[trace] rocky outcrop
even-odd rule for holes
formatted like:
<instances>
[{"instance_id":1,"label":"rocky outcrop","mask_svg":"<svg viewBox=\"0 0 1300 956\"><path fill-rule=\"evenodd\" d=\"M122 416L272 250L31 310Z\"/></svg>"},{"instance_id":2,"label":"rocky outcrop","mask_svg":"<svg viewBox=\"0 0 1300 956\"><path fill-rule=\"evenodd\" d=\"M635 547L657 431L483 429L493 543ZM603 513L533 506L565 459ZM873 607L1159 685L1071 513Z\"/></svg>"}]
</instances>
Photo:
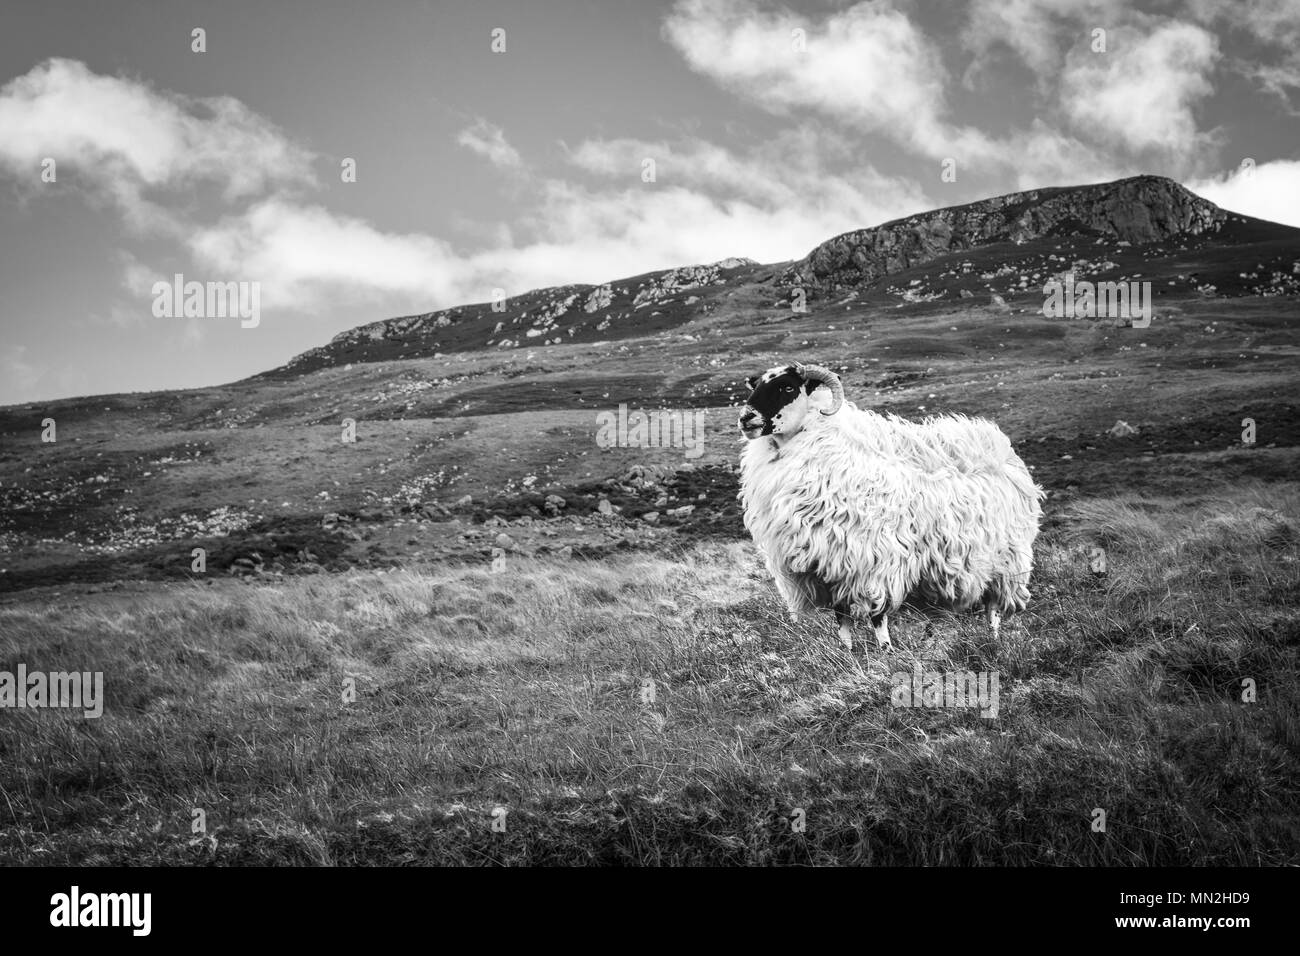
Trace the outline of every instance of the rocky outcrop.
<instances>
[{"instance_id":1,"label":"rocky outcrop","mask_svg":"<svg viewBox=\"0 0 1300 956\"><path fill-rule=\"evenodd\" d=\"M1019 243L1056 236L1093 234L1137 244L1217 230L1228 214L1172 180L1155 176L1140 176L1109 183L1077 187L1041 189L1006 195L962 206L950 207L843 234L823 243L784 274L784 283L824 289L870 285L883 277L948 254L1001 241Z\"/></svg>"},{"instance_id":2,"label":"rocky outcrop","mask_svg":"<svg viewBox=\"0 0 1300 956\"><path fill-rule=\"evenodd\" d=\"M632 305L636 308L670 297L680 292L705 286L726 284L727 280L723 273L734 269L758 264L754 260L740 257L732 257L710 264L679 267L657 275L637 292Z\"/></svg>"}]
</instances>

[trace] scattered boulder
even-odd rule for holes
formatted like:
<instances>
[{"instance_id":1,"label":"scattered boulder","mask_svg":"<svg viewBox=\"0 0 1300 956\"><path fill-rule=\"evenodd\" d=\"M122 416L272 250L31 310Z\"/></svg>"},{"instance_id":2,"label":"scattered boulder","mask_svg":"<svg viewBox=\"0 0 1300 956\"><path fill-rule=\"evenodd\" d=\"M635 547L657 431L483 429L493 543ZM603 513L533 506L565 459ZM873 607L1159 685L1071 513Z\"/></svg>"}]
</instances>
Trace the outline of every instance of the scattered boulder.
<instances>
[{"instance_id":1,"label":"scattered boulder","mask_svg":"<svg viewBox=\"0 0 1300 956\"><path fill-rule=\"evenodd\" d=\"M612 301L612 288L608 283L592 290L584 304L584 310L590 314L609 307Z\"/></svg>"},{"instance_id":2,"label":"scattered boulder","mask_svg":"<svg viewBox=\"0 0 1300 956\"><path fill-rule=\"evenodd\" d=\"M261 575L264 570L264 560L259 552L252 552L248 555L236 558L228 569L228 573L235 575Z\"/></svg>"},{"instance_id":3,"label":"scattered boulder","mask_svg":"<svg viewBox=\"0 0 1300 956\"><path fill-rule=\"evenodd\" d=\"M1139 429L1122 420L1118 420L1109 430L1105 433L1111 437L1119 438L1139 434Z\"/></svg>"}]
</instances>

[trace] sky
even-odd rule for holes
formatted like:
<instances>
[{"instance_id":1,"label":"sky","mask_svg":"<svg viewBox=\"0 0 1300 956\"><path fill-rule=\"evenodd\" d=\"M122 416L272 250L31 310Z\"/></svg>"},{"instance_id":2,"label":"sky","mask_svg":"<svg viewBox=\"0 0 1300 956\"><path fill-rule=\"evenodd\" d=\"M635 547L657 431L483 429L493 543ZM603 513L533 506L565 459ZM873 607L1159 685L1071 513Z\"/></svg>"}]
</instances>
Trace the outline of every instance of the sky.
<instances>
[{"instance_id":1,"label":"sky","mask_svg":"<svg viewBox=\"0 0 1300 956\"><path fill-rule=\"evenodd\" d=\"M225 383L268 369L357 325L555 285L608 280L738 255L772 263L801 257L827 237L918 212L1033 187L1099 182L1141 173L1166 175L1233 211L1300 226L1300 0L880 0L779 4L748 0L503 0L343 3L332 0L224 0L220 3L6 0L0 11L0 404ZM258 315L189 315L159 295L178 273L189 283L240 283L257 294Z\"/></svg>"}]
</instances>

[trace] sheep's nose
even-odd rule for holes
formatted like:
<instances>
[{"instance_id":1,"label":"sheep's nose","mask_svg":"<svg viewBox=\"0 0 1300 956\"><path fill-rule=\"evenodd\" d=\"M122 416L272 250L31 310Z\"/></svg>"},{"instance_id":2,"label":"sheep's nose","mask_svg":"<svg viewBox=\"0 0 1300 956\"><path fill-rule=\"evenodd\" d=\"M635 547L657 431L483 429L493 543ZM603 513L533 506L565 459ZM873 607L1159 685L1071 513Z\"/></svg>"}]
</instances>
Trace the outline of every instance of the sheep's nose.
<instances>
[{"instance_id":1,"label":"sheep's nose","mask_svg":"<svg viewBox=\"0 0 1300 956\"><path fill-rule=\"evenodd\" d=\"M739 417L739 422L743 425L748 423L758 416L754 410L744 410Z\"/></svg>"}]
</instances>

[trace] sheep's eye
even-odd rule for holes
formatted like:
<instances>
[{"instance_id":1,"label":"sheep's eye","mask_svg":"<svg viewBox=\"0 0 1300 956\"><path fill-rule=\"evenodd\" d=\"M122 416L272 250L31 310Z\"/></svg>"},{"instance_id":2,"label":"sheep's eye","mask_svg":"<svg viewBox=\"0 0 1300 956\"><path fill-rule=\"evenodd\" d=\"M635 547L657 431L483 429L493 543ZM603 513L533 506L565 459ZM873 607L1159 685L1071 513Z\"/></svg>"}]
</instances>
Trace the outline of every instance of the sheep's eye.
<instances>
[{"instance_id":1,"label":"sheep's eye","mask_svg":"<svg viewBox=\"0 0 1300 956\"><path fill-rule=\"evenodd\" d=\"M782 391L788 393L796 391L794 386L787 385L783 387Z\"/></svg>"}]
</instances>

